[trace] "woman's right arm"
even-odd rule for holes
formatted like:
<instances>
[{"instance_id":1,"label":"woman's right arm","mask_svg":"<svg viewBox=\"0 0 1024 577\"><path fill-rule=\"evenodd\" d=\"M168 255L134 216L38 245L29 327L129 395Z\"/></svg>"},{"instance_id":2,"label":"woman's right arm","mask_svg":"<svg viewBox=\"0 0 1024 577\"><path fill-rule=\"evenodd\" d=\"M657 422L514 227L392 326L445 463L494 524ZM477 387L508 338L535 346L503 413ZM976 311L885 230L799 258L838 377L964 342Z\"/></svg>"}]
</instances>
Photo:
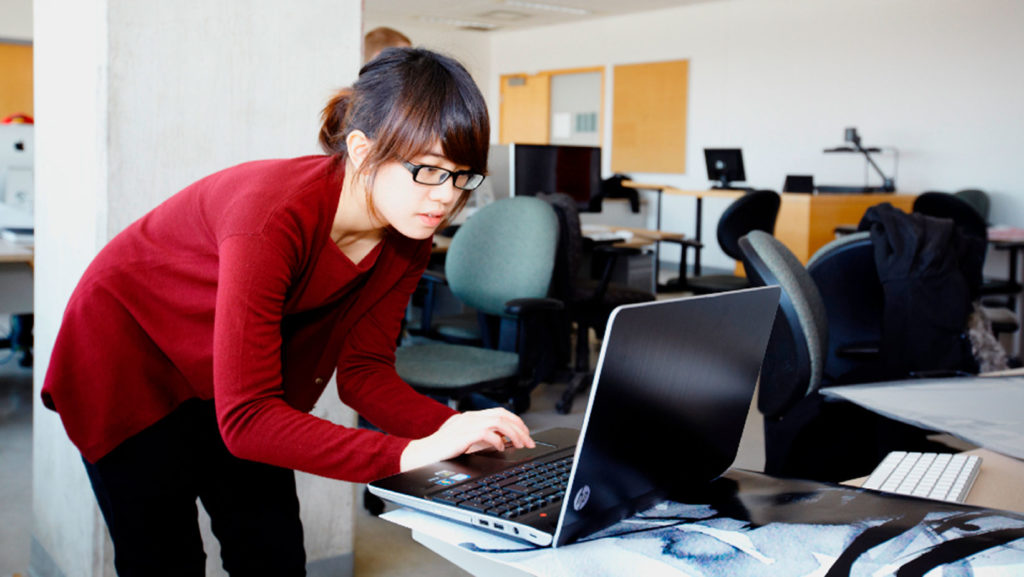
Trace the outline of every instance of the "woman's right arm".
<instances>
[{"instance_id":1,"label":"woman's right arm","mask_svg":"<svg viewBox=\"0 0 1024 577\"><path fill-rule=\"evenodd\" d=\"M257 235L237 235L222 240L219 253L220 263L214 333L214 393L219 427L228 450L238 457L343 480L363 482L398 472L401 454L410 440L373 431L345 427L292 408L284 399L281 358L283 305L292 278L291 259L280 247L283 243L271 243Z\"/></svg>"},{"instance_id":2,"label":"woman's right arm","mask_svg":"<svg viewBox=\"0 0 1024 577\"><path fill-rule=\"evenodd\" d=\"M533 448L535 445L529 434L529 430L518 416L503 408L494 408L478 411L471 411L452 416L435 432L429 436L411 441L401 455L400 468L404 471L454 457L462 454L490 448L501 451L506 445L506 440L516 448Z\"/></svg>"}]
</instances>

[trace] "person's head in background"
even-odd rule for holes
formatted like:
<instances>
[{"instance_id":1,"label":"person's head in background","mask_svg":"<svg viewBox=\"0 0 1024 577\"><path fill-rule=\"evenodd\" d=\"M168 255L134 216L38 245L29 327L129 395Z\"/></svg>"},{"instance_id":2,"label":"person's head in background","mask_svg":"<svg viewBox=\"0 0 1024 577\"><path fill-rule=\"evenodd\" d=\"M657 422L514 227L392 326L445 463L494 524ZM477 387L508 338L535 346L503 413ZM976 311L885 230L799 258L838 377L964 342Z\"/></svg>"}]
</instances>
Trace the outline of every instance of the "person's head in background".
<instances>
[{"instance_id":1,"label":"person's head in background","mask_svg":"<svg viewBox=\"0 0 1024 577\"><path fill-rule=\"evenodd\" d=\"M374 184L377 173L390 165L399 165L426 155L441 156L452 165L445 168L486 174L490 134L488 113L486 103L475 82L463 66L454 59L428 50L416 48L391 48L364 66L355 85L338 92L323 109L320 144L324 152L349 163L347 147L350 135L357 130L372 142L371 152L347 173L359 177L371 214L375 215ZM442 228L462 209L470 195L470 190L458 188L463 179L453 177L457 195L449 210ZM407 172L403 172L405 180L413 177Z\"/></svg>"},{"instance_id":2,"label":"person's head in background","mask_svg":"<svg viewBox=\"0 0 1024 577\"><path fill-rule=\"evenodd\" d=\"M383 49L394 47L410 47L411 43L410 39L400 32L388 27L378 27L368 32L364 38L364 47L363 51L364 59L364 64L377 57Z\"/></svg>"}]
</instances>

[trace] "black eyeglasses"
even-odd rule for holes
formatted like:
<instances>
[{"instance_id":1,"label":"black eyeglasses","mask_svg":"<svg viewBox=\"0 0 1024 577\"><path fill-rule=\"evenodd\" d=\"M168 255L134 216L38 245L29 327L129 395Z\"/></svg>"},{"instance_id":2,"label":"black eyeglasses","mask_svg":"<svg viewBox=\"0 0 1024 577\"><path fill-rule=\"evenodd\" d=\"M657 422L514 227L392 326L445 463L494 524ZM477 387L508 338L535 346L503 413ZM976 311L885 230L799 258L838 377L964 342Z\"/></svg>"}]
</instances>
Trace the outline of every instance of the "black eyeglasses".
<instances>
[{"instance_id":1,"label":"black eyeglasses","mask_svg":"<svg viewBox=\"0 0 1024 577\"><path fill-rule=\"evenodd\" d=\"M414 181L421 184L435 186L443 184L451 177L456 188L467 191L473 191L484 181L485 175L470 171L450 171L439 167L427 165L416 165L403 160L402 164L412 175Z\"/></svg>"}]
</instances>

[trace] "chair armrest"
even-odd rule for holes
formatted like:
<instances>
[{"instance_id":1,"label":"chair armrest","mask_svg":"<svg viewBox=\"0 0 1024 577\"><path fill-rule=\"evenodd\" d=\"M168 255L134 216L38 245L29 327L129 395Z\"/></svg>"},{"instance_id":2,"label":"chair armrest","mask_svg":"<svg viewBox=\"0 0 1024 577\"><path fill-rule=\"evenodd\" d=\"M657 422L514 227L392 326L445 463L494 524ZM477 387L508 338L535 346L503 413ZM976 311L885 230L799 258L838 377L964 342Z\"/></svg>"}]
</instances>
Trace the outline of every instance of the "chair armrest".
<instances>
[{"instance_id":1,"label":"chair armrest","mask_svg":"<svg viewBox=\"0 0 1024 577\"><path fill-rule=\"evenodd\" d=\"M611 258L616 258L620 256L640 255L643 252L640 248L600 244L594 247L593 251L607 254Z\"/></svg>"},{"instance_id":2,"label":"chair armrest","mask_svg":"<svg viewBox=\"0 0 1024 577\"><path fill-rule=\"evenodd\" d=\"M870 360L880 358L880 343L876 342L856 342L836 348L836 356L840 358L855 360Z\"/></svg>"},{"instance_id":3,"label":"chair armrest","mask_svg":"<svg viewBox=\"0 0 1024 577\"><path fill-rule=\"evenodd\" d=\"M697 249L702 249L704 245L702 242L691 239L680 239L678 240L666 239L665 242L673 242L679 244L685 248L691 247Z\"/></svg>"},{"instance_id":4,"label":"chair armrest","mask_svg":"<svg viewBox=\"0 0 1024 577\"><path fill-rule=\"evenodd\" d=\"M427 269L425 269L422 275L421 280L431 283L438 284L447 284L446 276L443 271Z\"/></svg>"},{"instance_id":5,"label":"chair armrest","mask_svg":"<svg viewBox=\"0 0 1024 577\"><path fill-rule=\"evenodd\" d=\"M515 342L515 349L519 356L519 372L520 378L529 380L531 384L526 390L552 374L554 370L555 360L553 353L555 349L552 339L557 333L556 326L560 325L560 313L566 308L562 301L550 298L525 298L506 301L505 312L516 317L512 319L502 319L502 336L502 342Z\"/></svg>"},{"instance_id":6,"label":"chair armrest","mask_svg":"<svg viewBox=\"0 0 1024 577\"><path fill-rule=\"evenodd\" d=\"M557 311L562 310L566 307L563 302L559 300L550 298L523 298L521 299L514 299L506 302L505 309L505 313L518 317L540 311Z\"/></svg>"}]
</instances>

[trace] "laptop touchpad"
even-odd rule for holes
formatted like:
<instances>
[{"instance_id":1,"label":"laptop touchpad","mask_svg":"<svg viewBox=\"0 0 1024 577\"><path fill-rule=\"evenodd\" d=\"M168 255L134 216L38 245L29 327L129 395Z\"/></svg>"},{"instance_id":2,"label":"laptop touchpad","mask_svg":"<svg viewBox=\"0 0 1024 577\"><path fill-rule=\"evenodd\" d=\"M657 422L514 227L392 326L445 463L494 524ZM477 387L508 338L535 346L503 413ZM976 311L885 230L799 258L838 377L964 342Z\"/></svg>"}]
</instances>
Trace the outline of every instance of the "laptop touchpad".
<instances>
[{"instance_id":1,"label":"laptop touchpad","mask_svg":"<svg viewBox=\"0 0 1024 577\"><path fill-rule=\"evenodd\" d=\"M532 449L526 448L517 448L510 446L503 451L499 451L492 449L483 450L472 454L473 456L484 457L507 461L523 461L532 459L545 454L549 453L558 448L557 446L552 444L541 441L535 441L536 447Z\"/></svg>"}]
</instances>

